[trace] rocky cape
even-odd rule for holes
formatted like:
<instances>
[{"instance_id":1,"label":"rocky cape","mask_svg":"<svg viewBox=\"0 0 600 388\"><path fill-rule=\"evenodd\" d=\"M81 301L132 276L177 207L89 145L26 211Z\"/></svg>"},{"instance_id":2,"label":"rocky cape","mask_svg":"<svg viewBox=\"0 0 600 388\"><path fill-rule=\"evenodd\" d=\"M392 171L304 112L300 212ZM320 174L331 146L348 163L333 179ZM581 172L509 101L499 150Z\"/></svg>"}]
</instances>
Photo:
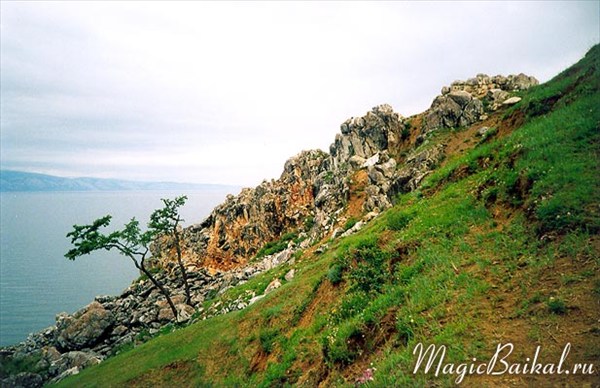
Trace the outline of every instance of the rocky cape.
<instances>
[{"instance_id":1,"label":"rocky cape","mask_svg":"<svg viewBox=\"0 0 600 388\"><path fill-rule=\"evenodd\" d=\"M127 348L143 342L161 331L246 307L295 276L292 269L282 279L274 278L261 295L246 293L227 303L214 303L206 312L201 306L204 301L213 298L261 273L283 264L293 264L295 251L303 249L322 249L330 240L356 232L382 211L392 206L397 194L418 189L420 183L446 156L446 145L429 143L428 139L435 131L472 125L485 120L490 113L521 100L514 93L538 84L535 78L521 74L509 77L480 75L466 81L457 81L443 88L427 111L406 119L386 104L377 106L363 116L350 118L343 123L328 153L320 150L304 151L288 160L279 179L263 182L256 187L243 189L237 196L230 196L203 221L183 229L183 257L189 273L193 306L185 304L183 285L175 268L176 255L173 242L165 238L157 240L151 248L158 279L167 285L179 315L174 317L164 298L149 280L141 278L118 296L100 296L87 306L72 315L58 313L55 325L31 335L22 343L0 349L0 364L27 359L36 361L29 372L1 375L3 387L40 386L49 381L58 381ZM488 129L482 124L478 134L484 135ZM277 247L264 256L266 247Z\"/></svg>"}]
</instances>

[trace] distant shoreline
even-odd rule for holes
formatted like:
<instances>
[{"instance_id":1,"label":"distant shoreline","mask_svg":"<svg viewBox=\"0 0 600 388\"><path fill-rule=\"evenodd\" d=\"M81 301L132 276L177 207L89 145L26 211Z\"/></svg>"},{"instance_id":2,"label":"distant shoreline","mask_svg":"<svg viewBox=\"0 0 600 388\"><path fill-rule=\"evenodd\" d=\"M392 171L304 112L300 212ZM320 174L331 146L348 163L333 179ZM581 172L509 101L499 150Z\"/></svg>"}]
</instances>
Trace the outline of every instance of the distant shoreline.
<instances>
[{"instance_id":1,"label":"distant shoreline","mask_svg":"<svg viewBox=\"0 0 600 388\"><path fill-rule=\"evenodd\" d=\"M96 191L103 192L136 191L170 191L177 190L184 191L230 190L238 190L243 187L240 185L235 185L204 183L156 182L132 181L116 179L83 177L79 178L69 178L37 173L33 173L9 170L2 170L0 173L0 192L92 192Z\"/></svg>"}]
</instances>

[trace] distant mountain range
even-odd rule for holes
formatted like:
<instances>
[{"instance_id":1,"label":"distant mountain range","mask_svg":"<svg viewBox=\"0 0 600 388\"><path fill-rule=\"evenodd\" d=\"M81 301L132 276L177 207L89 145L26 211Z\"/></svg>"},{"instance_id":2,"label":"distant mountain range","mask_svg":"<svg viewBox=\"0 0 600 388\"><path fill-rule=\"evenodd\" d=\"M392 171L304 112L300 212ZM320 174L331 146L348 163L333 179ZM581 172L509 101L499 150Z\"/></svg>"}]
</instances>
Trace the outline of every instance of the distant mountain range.
<instances>
[{"instance_id":1,"label":"distant mountain range","mask_svg":"<svg viewBox=\"0 0 600 388\"><path fill-rule=\"evenodd\" d=\"M179 183L173 182L143 182L112 179L90 178L85 177L79 178L68 178L42 174L7 170L2 170L0 173L0 192L32 192L55 191L118 191L141 190L213 190L236 187L231 185Z\"/></svg>"}]
</instances>

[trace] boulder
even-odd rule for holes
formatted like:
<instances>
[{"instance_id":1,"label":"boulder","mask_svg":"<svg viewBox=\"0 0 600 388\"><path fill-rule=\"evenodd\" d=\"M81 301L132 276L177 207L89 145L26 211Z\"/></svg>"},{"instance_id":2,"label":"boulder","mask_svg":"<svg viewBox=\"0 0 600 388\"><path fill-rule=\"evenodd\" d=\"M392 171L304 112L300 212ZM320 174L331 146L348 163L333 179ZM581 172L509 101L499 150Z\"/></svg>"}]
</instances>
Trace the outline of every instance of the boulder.
<instances>
[{"instance_id":1,"label":"boulder","mask_svg":"<svg viewBox=\"0 0 600 388\"><path fill-rule=\"evenodd\" d=\"M64 315L57 316L57 328L58 334L56 342L59 347L64 350L77 350L92 346L99 342L114 322L113 314L107 310L99 303L95 301L76 313L72 316Z\"/></svg>"},{"instance_id":2,"label":"boulder","mask_svg":"<svg viewBox=\"0 0 600 388\"><path fill-rule=\"evenodd\" d=\"M61 373L50 382L55 383L56 383L70 376L74 375L79 374L80 370L80 368L75 366L66 370Z\"/></svg>"},{"instance_id":3,"label":"boulder","mask_svg":"<svg viewBox=\"0 0 600 388\"><path fill-rule=\"evenodd\" d=\"M264 295L259 295L254 297L249 300L248 305L250 305L263 298L264 298L265 295L263 294Z\"/></svg>"},{"instance_id":4,"label":"boulder","mask_svg":"<svg viewBox=\"0 0 600 388\"><path fill-rule=\"evenodd\" d=\"M375 107L364 116L357 118L354 117L347 120L341 125L341 133L336 136L335 141L330 147L330 151L334 168L342 168L345 164L356 165L357 159L350 161L352 157L357 156L363 159L369 159L379 152L397 147L400 143L401 133L405 127L404 118L394 111L390 105L383 104ZM366 162L370 165L377 163L378 159Z\"/></svg>"},{"instance_id":5,"label":"boulder","mask_svg":"<svg viewBox=\"0 0 600 388\"><path fill-rule=\"evenodd\" d=\"M489 101L489 106L491 110L496 110L504 101L510 97L510 94L506 91L499 89L495 88L497 89L490 89L487 94L486 97L487 101Z\"/></svg>"},{"instance_id":6,"label":"boulder","mask_svg":"<svg viewBox=\"0 0 600 388\"><path fill-rule=\"evenodd\" d=\"M287 282L291 282L289 281L293 280L295 274L295 270L293 269L292 269L286 273L284 277Z\"/></svg>"},{"instance_id":7,"label":"boulder","mask_svg":"<svg viewBox=\"0 0 600 388\"><path fill-rule=\"evenodd\" d=\"M274 290L278 288L282 285L280 280L278 279L274 279L267 287L264 292L265 296L266 295Z\"/></svg>"},{"instance_id":8,"label":"boulder","mask_svg":"<svg viewBox=\"0 0 600 388\"><path fill-rule=\"evenodd\" d=\"M509 98L505 100L504 100L502 104L505 105L513 105L521 101L521 98L516 96L514 97Z\"/></svg>"},{"instance_id":9,"label":"boulder","mask_svg":"<svg viewBox=\"0 0 600 388\"><path fill-rule=\"evenodd\" d=\"M183 303L175 305L178 312L178 315L177 322L182 323L180 322L185 322L189 321L195 312L195 309L191 306Z\"/></svg>"},{"instance_id":10,"label":"boulder","mask_svg":"<svg viewBox=\"0 0 600 388\"><path fill-rule=\"evenodd\" d=\"M195 312L194 308L184 303L179 303L175 305L178 314L177 322L184 322L188 321ZM159 306L159 310L157 318L158 321L163 323L173 321L175 318L171 309L169 305L165 302Z\"/></svg>"},{"instance_id":11,"label":"boulder","mask_svg":"<svg viewBox=\"0 0 600 388\"><path fill-rule=\"evenodd\" d=\"M472 124L478 121L483 113L483 105L481 101L465 91L458 90L436 97L433 102L425 117L425 124L424 129L425 133L442 128L451 128L467 126Z\"/></svg>"},{"instance_id":12,"label":"boulder","mask_svg":"<svg viewBox=\"0 0 600 388\"><path fill-rule=\"evenodd\" d=\"M385 177L389 179L392 178L395 172L397 167L397 163L395 159L391 158L388 161L382 164L376 166L376 167Z\"/></svg>"},{"instance_id":13,"label":"boulder","mask_svg":"<svg viewBox=\"0 0 600 388\"><path fill-rule=\"evenodd\" d=\"M22 372L15 375L10 376L4 379L0 380L1 387L12 388L35 388L43 386L43 379L39 374L27 372Z\"/></svg>"},{"instance_id":14,"label":"boulder","mask_svg":"<svg viewBox=\"0 0 600 388\"><path fill-rule=\"evenodd\" d=\"M52 376L60 376L66 372L64 371L77 369L77 374L82 369L89 366L97 364L101 362L101 357L100 357L94 353L79 351L71 351L64 354L58 359L52 363L49 369L49 374ZM66 377L68 374L62 377L62 378Z\"/></svg>"},{"instance_id":15,"label":"boulder","mask_svg":"<svg viewBox=\"0 0 600 388\"><path fill-rule=\"evenodd\" d=\"M368 176L371 183L375 185L383 185L387 180L382 172L380 172L377 168L373 167L369 167L368 172Z\"/></svg>"},{"instance_id":16,"label":"boulder","mask_svg":"<svg viewBox=\"0 0 600 388\"><path fill-rule=\"evenodd\" d=\"M355 170L360 168L366 163L366 159L357 155L352 155L354 156L349 157L348 162L349 164L351 169Z\"/></svg>"},{"instance_id":17,"label":"boulder","mask_svg":"<svg viewBox=\"0 0 600 388\"><path fill-rule=\"evenodd\" d=\"M448 94L448 97L455 102L462 108L464 108L473 98L473 96L469 93L465 91L460 90L458 91L453 91Z\"/></svg>"}]
</instances>

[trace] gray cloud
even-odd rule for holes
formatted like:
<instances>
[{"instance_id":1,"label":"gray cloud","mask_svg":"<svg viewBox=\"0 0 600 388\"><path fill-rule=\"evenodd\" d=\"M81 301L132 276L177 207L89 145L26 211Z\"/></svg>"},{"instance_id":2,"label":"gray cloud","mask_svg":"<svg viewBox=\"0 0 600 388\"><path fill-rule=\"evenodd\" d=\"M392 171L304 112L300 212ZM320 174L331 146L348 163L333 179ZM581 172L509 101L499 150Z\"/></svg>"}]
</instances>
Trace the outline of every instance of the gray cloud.
<instances>
[{"instance_id":1,"label":"gray cloud","mask_svg":"<svg viewBox=\"0 0 600 388\"><path fill-rule=\"evenodd\" d=\"M233 183L251 185L280 174L284 159L306 148L328 148L343 119L363 114L373 106L386 101L405 116L425 110L443 85L483 72L490 74L529 73L544 81L578 59L599 39L599 2L331 2L264 3L168 2L1 2L1 167L74 176L107 176L119 178Z\"/></svg>"}]
</instances>

